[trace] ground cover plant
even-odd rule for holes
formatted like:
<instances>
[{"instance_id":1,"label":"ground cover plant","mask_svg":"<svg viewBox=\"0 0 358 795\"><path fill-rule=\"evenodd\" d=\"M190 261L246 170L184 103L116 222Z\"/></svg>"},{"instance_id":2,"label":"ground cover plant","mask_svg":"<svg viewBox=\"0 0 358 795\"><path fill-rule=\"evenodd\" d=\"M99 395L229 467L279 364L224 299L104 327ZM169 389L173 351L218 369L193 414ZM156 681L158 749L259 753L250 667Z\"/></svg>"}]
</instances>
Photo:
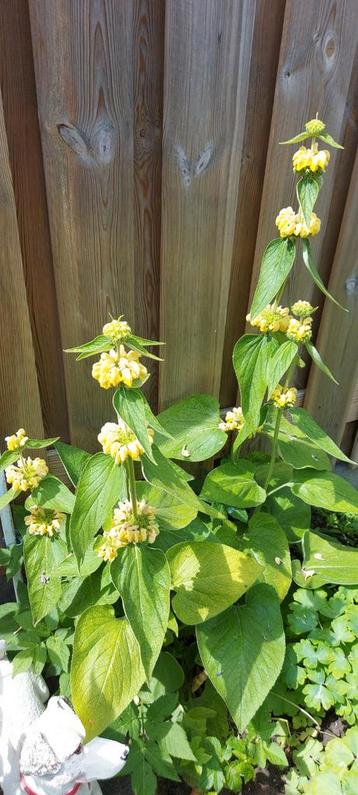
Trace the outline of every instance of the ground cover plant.
<instances>
[{"instance_id":1,"label":"ground cover plant","mask_svg":"<svg viewBox=\"0 0 358 795\"><path fill-rule=\"evenodd\" d=\"M255 774L255 768L270 763L291 771L286 776L286 792L325 793L330 780L333 792L353 793L357 775L356 743L357 611L358 560L354 540L354 517L358 515L358 496L351 485L332 471L332 459L350 461L306 411L296 406L297 391L292 382L295 368L305 366L303 354L335 381L312 341L313 306L302 296L289 307L280 304L292 268L305 266L317 286L333 301L318 273L311 244L321 225L314 209L331 153L318 144L340 149L317 118L286 144L312 140L293 154L293 168L297 175L297 209L283 208L275 219L280 236L267 245L248 319L253 330L236 343L232 357L242 402L222 417L217 399L206 395L188 396L155 417L142 390L161 343L138 337L123 317L111 319L95 339L71 349L79 361L96 356L91 372L98 388L108 390L108 420L98 432L99 451L92 455L57 439L33 440L23 428L6 438L6 449L0 459L10 489L0 498L0 509L19 497L13 507L20 543L0 553L10 577L24 562L27 586L19 584L18 602L0 606L0 636L5 638L17 673L30 668L54 678L61 693L69 696L86 730L86 740L106 731L109 736L131 737L131 752L124 772L130 773L136 795L153 795L158 777L185 781L199 792L239 791ZM73 487L50 474L45 459L28 454L54 444ZM347 735L325 746L317 736L330 709L342 719ZM245 444L258 434L271 439L271 454L245 453ZM190 464L214 459L218 462L204 477L190 475ZM323 523L326 509L331 516L351 515L341 538L338 526ZM341 752L346 766L333 762ZM301 739L291 739L296 728Z\"/></svg>"}]
</instances>

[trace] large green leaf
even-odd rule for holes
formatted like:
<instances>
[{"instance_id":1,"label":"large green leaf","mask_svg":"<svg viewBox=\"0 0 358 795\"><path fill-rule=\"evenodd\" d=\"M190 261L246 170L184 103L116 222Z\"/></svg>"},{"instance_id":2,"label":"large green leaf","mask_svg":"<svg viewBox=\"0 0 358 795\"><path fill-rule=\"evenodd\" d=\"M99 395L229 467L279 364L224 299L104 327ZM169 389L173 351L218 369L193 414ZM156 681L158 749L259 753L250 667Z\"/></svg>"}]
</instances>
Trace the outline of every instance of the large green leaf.
<instances>
[{"instance_id":1,"label":"large green leaf","mask_svg":"<svg viewBox=\"0 0 358 795\"><path fill-rule=\"evenodd\" d=\"M220 418L219 403L215 398L207 395L199 395L186 398L174 404L160 414L158 418L161 424L172 436L173 440L165 440L159 445L162 453L169 458L192 461L202 461L214 455L223 447L227 440L227 434L219 429Z\"/></svg>"},{"instance_id":2,"label":"large green leaf","mask_svg":"<svg viewBox=\"0 0 358 795\"><path fill-rule=\"evenodd\" d=\"M310 506L294 495L289 488L285 488L268 497L265 503L264 510L273 515L286 534L288 539L289 543L293 543L302 538L304 534L311 526L311 511Z\"/></svg>"},{"instance_id":3,"label":"large green leaf","mask_svg":"<svg viewBox=\"0 0 358 795\"><path fill-rule=\"evenodd\" d=\"M32 617L35 625L55 607L56 607L61 595L61 577L52 574L56 564L63 556L63 549L60 541L51 539L47 536L35 536L27 534L24 540L24 559Z\"/></svg>"},{"instance_id":4,"label":"large green leaf","mask_svg":"<svg viewBox=\"0 0 358 795\"><path fill-rule=\"evenodd\" d=\"M139 643L141 656L147 678L150 677L159 655L167 628L169 615L171 578L169 566L164 553L160 550L151 548L143 544L139 545L128 545L111 565L111 574L114 583L121 595L126 616Z\"/></svg>"},{"instance_id":5,"label":"large green leaf","mask_svg":"<svg viewBox=\"0 0 358 795\"><path fill-rule=\"evenodd\" d=\"M172 462L165 458L157 447L153 444L152 450L155 461L155 464L144 455L141 460L143 475L146 480L158 489L177 499L180 502L191 507L197 511L200 509L200 503L197 497L185 480L176 466Z\"/></svg>"},{"instance_id":6,"label":"large green leaf","mask_svg":"<svg viewBox=\"0 0 358 795\"><path fill-rule=\"evenodd\" d=\"M161 530L177 530L186 527L196 516L200 506L187 504L176 496L142 481L137 484L137 489L138 497L145 499L147 503L155 508L156 514Z\"/></svg>"},{"instance_id":7,"label":"large green leaf","mask_svg":"<svg viewBox=\"0 0 358 795\"><path fill-rule=\"evenodd\" d=\"M329 292L325 286L322 280L318 270L311 250L310 241L307 239L302 239L303 255L303 259L304 263L314 282L323 293L335 304L344 311L349 311L339 303Z\"/></svg>"},{"instance_id":8,"label":"large green leaf","mask_svg":"<svg viewBox=\"0 0 358 795\"><path fill-rule=\"evenodd\" d=\"M352 487L350 483L343 478L331 472L320 472L308 469L294 472L294 482L292 486L292 491L305 502L316 507L319 507L338 512L343 512L358 513L358 491Z\"/></svg>"},{"instance_id":9,"label":"large green leaf","mask_svg":"<svg viewBox=\"0 0 358 795\"><path fill-rule=\"evenodd\" d=\"M327 455L323 450L317 448L317 446L300 440L296 438L292 441L288 439L286 435L280 435L278 446L279 454L286 463L292 465L294 469L313 468L320 470L331 470L330 460Z\"/></svg>"},{"instance_id":10,"label":"large green leaf","mask_svg":"<svg viewBox=\"0 0 358 795\"><path fill-rule=\"evenodd\" d=\"M74 507L75 501L75 495L63 484L61 480L54 476L49 475L40 481L39 485L31 492L31 496L26 500L26 508L34 504L45 508L67 513L71 513Z\"/></svg>"},{"instance_id":11,"label":"large green leaf","mask_svg":"<svg viewBox=\"0 0 358 795\"><path fill-rule=\"evenodd\" d=\"M86 462L90 458L90 454L74 446L58 441L54 446L57 451L63 465L73 485L77 485L81 472Z\"/></svg>"},{"instance_id":12,"label":"large green leaf","mask_svg":"<svg viewBox=\"0 0 358 795\"><path fill-rule=\"evenodd\" d=\"M258 580L274 587L281 602L287 593L292 579L291 562L287 536L273 516L261 512L256 514L250 519L248 532L244 536L243 543L252 553L257 561L262 567Z\"/></svg>"},{"instance_id":13,"label":"large green leaf","mask_svg":"<svg viewBox=\"0 0 358 795\"><path fill-rule=\"evenodd\" d=\"M145 673L141 662L139 646L134 634L126 618L115 619L112 607L102 606L90 607L80 618L76 626L71 671L71 682L72 700L75 710L86 728L86 742L102 732L123 711L138 692L145 679Z\"/></svg>"},{"instance_id":14,"label":"large green leaf","mask_svg":"<svg viewBox=\"0 0 358 795\"><path fill-rule=\"evenodd\" d=\"M18 491L13 488L10 489L5 491L0 497L0 511L5 507L14 499L18 496Z\"/></svg>"},{"instance_id":15,"label":"large green leaf","mask_svg":"<svg viewBox=\"0 0 358 795\"><path fill-rule=\"evenodd\" d=\"M71 352L80 354L76 357L77 361L86 358L97 355L103 352L110 350L113 346L112 341L107 337L103 335L100 335L95 338L79 346L73 347L68 349L64 352Z\"/></svg>"},{"instance_id":16,"label":"large green leaf","mask_svg":"<svg viewBox=\"0 0 358 795\"><path fill-rule=\"evenodd\" d=\"M315 533L307 532L304 537L303 545L304 555L304 560L302 566L302 572L304 579L304 587L316 588L326 584L358 585L358 552L356 548L343 545L335 541L332 541Z\"/></svg>"},{"instance_id":17,"label":"large green leaf","mask_svg":"<svg viewBox=\"0 0 358 795\"><path fill-rule=\"evenodd\" d=\"M258 281L254 295L250 313L253 319L276 297L293 267L295 256L295 241L290 238L276 238L269 243L264 252Z\"/></svg>"},{"instance_id":18,"label":"large green leaf","mask_svg":"<svg viewBox=\"0 0 358 795\"><path fill-rule=\"evenodd\" d=\"M154 462L152 454L151 445L148 435L148 426L145 409L145 405L142 393L139 389L131 388L121 387L115 391L113 398L113 405L115 410L118 414L131 429L139 440L147 456Z\"/></svg>"},{"instance_id":19,"label":"large green leaf","mask_svg":"<svg viewBox=\"0 0 358 795\"><path fill-rule=\"evenodd\" d=\"M289 417L293 425L301 431L318 447L329 455L339 459L348 463L353 463L340 449L336 444L316 422L304 408L293 408L289 410Z\"/></svg>"},{"instance_id":20,"label":"large green leaf","mask_svg":"<svg viewBox=\"0 0 358 795\"><path fill-rule=\"evenodd\" d=\"M89 575L84 577L82 572L80 577L75 577L62 585L62 595L59 605L59 609L67 615L71 617L75 617L81 614L88 608L95 605L113 604L119 600L119 593L114 586L110 577L109 568L105 566Z\"/></svg>"},{"instance_id":21,"label":"large green leaf","mask_svg":"<svg viewBox=\"0 0 358 795\"><path fill-rule=\"evenodd\" d=\"M87 547L109 514L116 502L122 498L125 492L125 471L123 466L117 465L111 457L98 452L89 458L81 473L77 489L76 499L71 519L70 528L71 540L74 552L79 563L83 560Z\"/></svg>"},{"instance_id":22,"label":"large green leaf","mask_svg":"<svg viewBox=\"0 0 358 795\"><path fill-rule=\"evenodd\" d=\"M251 557L229 546L211 541L195 541L190 543L184 542L170 548L167 553L167 557L171 571L173 588L176 592L173 601L173 608L180 620L187 624L195 624L205 621L221 612L234 602L255 582L261 571L261 566Z\"/></svg>"},{"instance_id":23,"label":"large green leaf","mask_svg":"<svg viewBox=\"0 0 358 795\"><path fill-rule=\"evenodd\" d=\"M306 224L309 229L312 211L315 205L322 183L322 176L317 174L308 173L303 175L299 180L296 188L297 196Z\"/></svg>"},{"instance_id":24,"label":"large green leaf","mask_svg":"<svg viewBox=\"0 0 358 795\"><path fill-rule=\"evenodd\" d=\"M267 385L268 395L270 396L273 390L290 367L298 351L298 346L294 341L287 340L280 345L269 362L267 377Z\"/></svg>"},{"instance_id":25,"label":"large green leaf","mask_svg":"<svg viewBox=\"0 0 358 795\"><path fill-rule=\"evenodd\" d=\"M322 359L320 353L310 341L307 341L304 343L307 351L311 357L315 365L329 378L338 386L338 382L328 367Z\"/></svg>"},{"instance_id":26,"label":"large green leaf","mask_svg":"<svg viewBox=\"0 0 358 795\"><path fill-rule=\"evenodd\" d=\"M19 450L12 451L8 450L6 450L1 454L0 459L0 471L2 471L6 468L12 464L19 458L20 452Z\"/></svg>"},{"instance_id":27,"label":"large green leaf","mask_svg":"<svg viewBox=\"0 0 358 795\"><path fill-rule=\"evenodd\" d=\"M245 463L240 461L237 463L226 463L212 470L206 477L200 496L204 499L239 508L246 508L258 506L264 502L266 493L262 487L258 485L250 468L247 468Z\"/></svg>"},{"instance_id":28,"label":"large green leaf","mask_svg":"<svg viewBox=\"0 0 358 795\"><path fill-rule=\"evenodd\" d=\"M260 411L267 387L267 383L270 371L269 362L277 347L276 340L269 339L267 335L246 334L236 343L233 353L233 364L240 388L241 404L246 423L250 430L255 431L260 421Z\"/></svg>"},{"instance_id":29,"label":"large green leaf","mask_svg":"<svg viewBox=\"0 0 358 795\"><path fill-rule=\"evenodd\" d=\"M244 730L272 688L281 670L285 652L285 641L278 597L273 588L265 584L259 584L248 591L245 605L233 606L218 616L198 626L196 630L199 650L204 667L214 686L225 702L240 732Z\"/></svg>"},{"instance_id":30,"label":"large green leaf","mask_svg":"<svg viewBox=\"0 0 358 795\"><path fill-rule=\"evenodd\" d=\"M344 147L334 140L332 136L328 133L325 131L318 135L318 138L325 143L333 147L334 148L340 149L344 149Z\"/></svg>"}]
</instances>

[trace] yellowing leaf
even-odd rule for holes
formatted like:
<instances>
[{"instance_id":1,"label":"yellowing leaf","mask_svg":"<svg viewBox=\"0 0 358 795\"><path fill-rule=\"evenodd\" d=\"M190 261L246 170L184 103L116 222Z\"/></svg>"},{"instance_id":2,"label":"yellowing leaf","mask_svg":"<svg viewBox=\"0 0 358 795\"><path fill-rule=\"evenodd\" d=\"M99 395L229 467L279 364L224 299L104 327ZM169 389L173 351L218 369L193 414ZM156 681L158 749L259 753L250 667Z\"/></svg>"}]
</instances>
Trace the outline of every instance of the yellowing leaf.
<instances>
[{"instance_id":1,"label":"yellowing leaf","mask_svg":"<svg viewBox=\"0 0 358 795\"><path fill-rule=\"evenodd\" d=\"M240 598L255 581L262 570L260 565L251 557L233 548L223 544L206 541L194 542L188 543L184 542L168 549L167 556L171 571L173 588L176 592L173 601L173 609L180 620L187 624L198 624L220 613Z\"/></svg>"}]
</instances>

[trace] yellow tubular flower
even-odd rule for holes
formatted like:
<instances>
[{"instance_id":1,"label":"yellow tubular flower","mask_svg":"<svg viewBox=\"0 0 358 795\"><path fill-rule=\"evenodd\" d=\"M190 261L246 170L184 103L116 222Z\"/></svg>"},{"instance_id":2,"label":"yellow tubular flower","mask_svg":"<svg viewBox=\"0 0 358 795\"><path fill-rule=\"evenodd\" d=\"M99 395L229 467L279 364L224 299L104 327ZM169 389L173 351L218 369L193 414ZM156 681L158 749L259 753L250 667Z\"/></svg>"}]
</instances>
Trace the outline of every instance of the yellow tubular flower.
<instances>
[{"instance_id":1,"label":"yellow tubular flower","mask_svg":"<svg viewBox=\"0 0 358 795\"><path fill-rule=\"evenodd\" d=\"M9 466L5 471L7 482L17 491L24 491L31 490L37 487L42 479L48 475L48 468L46 463L43 459L37 458L33 459L29 458L26 459L22 458L18 460L16 465Z\"/></svg>"},{"instance_id":2,"label":"yellow tubular flower","mask_svg":"<svg viewBox=\"0 0 358 795\"><path fill-rule=\"evenodd\" d=\"M252 321L249 313L246 318L246 319L252 326L257 328L263 333L280 331L285 332L287 329L289 321L289 308L287 307L278 306L275 304L268 304Z\"/></svg>"},{"instance_id":3,"label":"yellow tubular flower","mask_svg":"<svg viewBox=\"0 0 358 795\"><path fill-rule=\"evenodd\" d=\"M311 214L311 218L309 228L306 224L302 213L298 212L296 216L296 222L294 235L302 238L306 238L310 236L315 236L320 231L321 221L313 211Z\"/></svg>"},{"instance_id":4,"label":"yellow tubular flower","mask_svg":"<svg viewBox=\"0 0 358 795\"><path fill-rule=\"evenodd\" d=\"M297 389L294 387L284 387L280 384L278 384L273 391L270 397L270 400L276 407L281 408L292 407L295 405L297 397Z\"/></svg>"},{"instance_id":5,"label":"yellow tubular flower","mask_svg":"<svg viewBox=\"0 0 358 795\"><path fill-rule=\"evenodd\" d=\"M325 128L326 126L323 122L318 119L314 119L309 121L305 124L305 128L308 133L313 137L314 137L321 134Z\"/></svg>"},{"instance_id":6,"label":"yellow tubular flower","mask_svg":"<svg viewBox=\"0 0 358 795\"><path fill-rule=\"evenodd\" d=\"M26 525L27 525L29 534L33 535L46 536L52 537L59 533L61 523L66 519L64 514L54 510L41 508L35 505L30 508L30 514L26 516L24 520Z\"/></svg>"},{"instance_id":7,"label":"yellow tubular flower","mask_svg":"<svg viewBox=\"0 0 358 795\"><path fill-rule=\"evenodd\" d=\"M5 440L7 444L7 449L10 451L14 451L21 448L25 446L27 441L29 437L26 435L26 431L21 427L15 434L5 437Z\"/></svg>"},{"instance_id":8,"label":"yellow tubular flower","mask_svg":"<svg viewBox=\"0 0 358 795\"><path fill-rule=\"evenodd\" d=\"M303 300L298 300L291 306L291 310L294 315L300 318L305 318L310 316L316 309L307 301Z\"/></svg>"},{"instance_id":9,"label":"yellow tubular flower","mask_svg":"<svg viewBox=\"0 0 358 795\"><path fill-rule=\"evenodd\" d=\"M307 169L314 173L318 171L325 171L326 168L330 160L330 152L327 150L318 150L318 144L314 143L311 148L307 148L301 145L300 149L295 152L292 159L294 171L299 172Z\"/></svg>"},{"instance_id":10,"label":"yellow tubular flower","mask_svg":"<svg viewBox=\"0 0 358 795\"><path fill-rule=\"evenodd\" d=\"M102 388L107 389L117 386L122 383L129 387L140 386L147 377L148 373L147 369L140 361L140 354L134 351L126 351L123 345L119 345L119 353L113 349L106 353L102 353L99 361L94 364L92 368L92 377L97 380Z\"/></svg>"},{"instance_id":11,"label":"yellow tubular flower","mask_svg":"<svg viewBox=\"0 0 358 795\"><path fill-rule=\"evenodd\" d=\"M220 422L219 429L226 432L235 431L240 432L243 427L245 421L243 416L242 407L236 407L226 413L224 421Z\"/></svg>"},{"instance_id":12,"label":"yellow tubular flower","mask_svg":"<svg viewBox=\"0 0 358 795\"><path fill-rule=\"evenodd\" d=\"M275 223L280 233L280 237L285 238L295 234L296 218L296 214L291 206L281 209L277 217L276 218Z\"/></svg>"},{"instance_id":13,"label":"yellow tubular flower","mask_svg":"<svg viewBox=\"0 0 358 795\"><path fill-rule=\"evenodd\" d=\"M116 464L122 464L128 457L134 460L139 460L144 451L143 447L133 432L123 420L119 418L118 423L114 423L108 422L103 426L99 435L98 440L102 446L104 454L109 455L113 458ZM154 434L153 429L147 429L149 441L152 443Z\"/></svg>"},{"instance_id":14,"label":"yellow tubular flower","mask_svg":"<svg viewBox=\"0 0 358 795\"><path fill-rule=\"evenodd\" d=\"M122 321L120 316L119 318L105 324L103 328L103 335L111 339L112 342L115 343L122 341L131 334L131 329L129 325L126 321Z\"/></svg>"},{"instance_id":15,"label":"yellow tubular flower","mask_svg":"<svg viewBox=\"0 0 358 795\"><path fill-rule=\"evenodd\" d=\"M298 318L300 319L292 318L291 317L286 334L289 339L297 343L304 342L310 339L312 335L312 317Z\"/></svg>"},{"instance_id":16,"label":"yellow tubular flower","mask_svg":"<svg viewBox=\"0 0 358 795\"><path fill-rule=\"evenodd\" d=\"M159 533L159 528L156 522L155 512L154 508L150 506L143 500L139 501L137 505L137 517L134 516L131 502L126 500L119 503L113 514L112 524L109 529L103 532L102 540L97 550L97 555L107 561L111 561L115 559L118 553L118 550L132 543L143 543L141 542L153 543Z\"/></svg>"}]
</instances>

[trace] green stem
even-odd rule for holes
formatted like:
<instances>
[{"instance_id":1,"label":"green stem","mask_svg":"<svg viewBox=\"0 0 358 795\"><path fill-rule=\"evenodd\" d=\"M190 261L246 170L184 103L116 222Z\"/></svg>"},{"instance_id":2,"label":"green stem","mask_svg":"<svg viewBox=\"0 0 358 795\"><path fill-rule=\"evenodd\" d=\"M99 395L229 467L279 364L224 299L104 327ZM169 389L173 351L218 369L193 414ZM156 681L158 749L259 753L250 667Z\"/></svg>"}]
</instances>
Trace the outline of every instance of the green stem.
<instances>
[{"instance_id":1,"label":"green stem","mask_svg":"<svg viewBox=\"0 0 358 795\"><path fill-rule=\"evenodd\" d=\"M273 471L276 458L276 454L278 441L278 437L281 420L282 412L280 409L277 409L277 413L272 445L272 449L270 462L268 471L264 486L265 492L267 489L267 487L271 479Z\"/></svg>"},{"instance_id":2,"label":"green stem","mask_svg":"<svg viewBox=\"0 0 358 795\"><path fill-rule=\"evenodd\" d=\"M136 487L135 474L133 460L128 457L126 461L127 480L131 503L134 517L137 518L138 511L137 508L137 500Z\"/></svg>"}]
</instances>

